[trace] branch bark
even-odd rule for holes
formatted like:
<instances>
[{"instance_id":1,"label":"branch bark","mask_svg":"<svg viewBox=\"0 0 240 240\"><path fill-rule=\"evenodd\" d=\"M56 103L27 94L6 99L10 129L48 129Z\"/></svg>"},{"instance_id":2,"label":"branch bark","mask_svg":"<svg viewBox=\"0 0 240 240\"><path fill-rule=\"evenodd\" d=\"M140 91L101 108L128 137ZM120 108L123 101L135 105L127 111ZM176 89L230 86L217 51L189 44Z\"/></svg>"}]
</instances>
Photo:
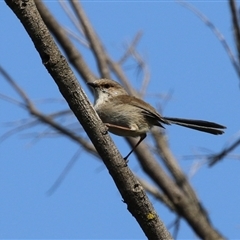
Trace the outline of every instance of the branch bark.
<instances>
[{"instance_id":1,"label":"branch bark","mask_svg":"<svg viewBox=\"0 0 240 240\"><path fill-rule=\"evenodd\" d=\"M126 163L119 153L108 134L105 127L96 114L85 94L77 81L66 60L61 54L41 18L33 0L5 0L7 4L18 17L31 38L41 58L44 65L56 83L60 91L84 129L102 158L122 196L129 210L136 219L146 235L148 239L171 239L171 236L160 219L146 195L141 185L127 166Z\"/></svg>"},{"instance_id":2,"label":"branch bark","mask_svg":"<svg viewBox=\"0 0 240 240\"><path fill-rule=\"evenodd\" d=\"M154 225L149 218L155 218L155 212L151 210L151 203L146 203L147 209L142 209L145 203L146 197L139 184L133 177L130 171L117 153L117 149L113 148L113 152L107 150L113 147L108 141L103 124L89 115L95 114L89 106L85 96L72 73L68 68L65 60L58 51L53 43L46 29L42 27L41 19L35 16L24 17L23 14L36 11L28 6L33 1L6 1L10 5L20 4L15 11L19 17L32 38L35 45L41 56L46 67L57 83L61 92L68 102L70 107L76 115L86 131L89 135L103 159L122 195L124 200L128 205L129 210L136 218L144 230L149 239L162 239L158 236L149 234L150 225ZM153 133L157 148L161 157L170 174L170 177L153 156L147 145L142 143L137 149L136 154L143 169L153 180L165 195L159 197L170 209L175 211L178 216L184 218L199 236L203 239L220 239L224 238L214 229L207 215L199 201L187 178L178 165L176 160L168 149L167 142L163 133L159 132ZM121 63L115 62L108 56L100 41L96 36L94 30L83 12L80 5L74 6L81 22L83 23L85 35L90 44L92 52L99 67L99 71L101 75L108 76L110 71L108 68L120 79L132 94L137 94L132 88L121 67ZM68 38L65 32L49 12L40 0L35 1L35 2L44 21L64 50L67 57L86 82L95 79L95 76L87 66L84 59ZM144 197L137 206L134 201L137 201L138 197ZM131 145L135 145L135 139L127 139ZM160 232L165 230L158 223L153 227L159 227ZM142 215L138 219L138 214ZM36 31L39 27L40 32ZM45 121L46 125L50 123ZM133 202L131 197L135 198ZM125 180L130 182L125 183Z\"/></svg>"}]
</instances>

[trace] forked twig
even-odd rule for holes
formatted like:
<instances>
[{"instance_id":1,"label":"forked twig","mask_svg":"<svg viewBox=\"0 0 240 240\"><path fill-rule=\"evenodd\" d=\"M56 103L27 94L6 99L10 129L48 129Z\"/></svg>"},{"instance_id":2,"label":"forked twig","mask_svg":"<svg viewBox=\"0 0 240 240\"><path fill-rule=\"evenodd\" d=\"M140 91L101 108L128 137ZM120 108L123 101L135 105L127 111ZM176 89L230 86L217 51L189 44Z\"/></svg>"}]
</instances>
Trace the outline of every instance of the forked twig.
<instances>
[{"instance_id":1,"label":"forked twig","mask_svg":"<svg viewBox=\"0 0 240 240\"><path fill-rule=\"evenodd\" d=\"M229 56L231 63L232 61L233 66L237 73L240 78L240 69L239 64L229 46L221 32L217 29L213 23L202 13L192 5L184 1L178 0L176 0L179 4L188 9L193 13L203 22L209 27L214 34L218 39L227 53L228 57Z\"/></svg>"}]
</instances>

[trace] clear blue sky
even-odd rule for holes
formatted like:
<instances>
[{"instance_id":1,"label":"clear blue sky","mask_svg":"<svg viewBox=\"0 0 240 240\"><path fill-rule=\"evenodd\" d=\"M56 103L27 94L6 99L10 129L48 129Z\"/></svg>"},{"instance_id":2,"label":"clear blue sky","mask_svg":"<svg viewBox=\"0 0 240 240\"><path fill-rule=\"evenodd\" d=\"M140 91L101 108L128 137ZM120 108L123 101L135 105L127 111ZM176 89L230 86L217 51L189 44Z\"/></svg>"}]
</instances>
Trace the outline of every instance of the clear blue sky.
<instances>
[{"instance_id":1,"label":"clear blue sky","mask_svg":"<svg viewBox=\"0 0 240 240\"><path fill-rule=\"evenodd\" d=\"M138 48L148 64L151 74L151 79L144 99L156 107L163 101L155 95L172 93L171 99L163 105L163 114L167 116L203 119L217 122L227 126L226 134L219 136L214 136L178 127L167 127L170 147L187 175L189 176L194 165L204 163L196 158L186 160L183 156L218 152L237 138L239 131L240 114L239 107L239 81L226 53L214 35L196 16L173 1L97 1L91 2L84 1L82 4L88 16L109 53L116 60L122 55L124 44L129 43L139 29L144 33ZM145 237L135 220L127 210L110 176L101 162L82 152L77 162L60 187L51 197L46 196L46 192L59 175L78 148L76 144L64 138L45 138L36 142L30 134L45 131L46 127L40 127L12 136L0 144L1 153L0 164L0 238L51 238L140 239ZM36 102L38 108L48 113L67 107L63 102L42 102L46 98L62 99L58 89L42 64L40 58L27 34L19 21L2 0L0 6L1 22L0 63ZM235 239L240 238L240 196L239 161L231 156L210 169L204 165L192 176L190 180L216 228L228 238ZM194 5L207 16L220 30L234 52L231 20L227 1L191 1ZM9 103L0 100L1 111L0 126L0 136L11 128L5 124L29 117L26 112ZM151 198L155 208L168 227L176 218L162 204ZM57 1L47 1L48 5L62 24L75 31L63 13ZM182 239L195 239L196 236L182 220L178 237ZM1 83L0 93L20 99L0 75ZM123 156L130 150L127 144L119 137L113 138ZM141 79L134 69L127 71L134 86L139 89ZM142 177L145 177L133 155L129 163L130 168ZM231 154L238 155L238 149ZM93 99L85 86L88 96Z\"/></svg>"}]
</instances>

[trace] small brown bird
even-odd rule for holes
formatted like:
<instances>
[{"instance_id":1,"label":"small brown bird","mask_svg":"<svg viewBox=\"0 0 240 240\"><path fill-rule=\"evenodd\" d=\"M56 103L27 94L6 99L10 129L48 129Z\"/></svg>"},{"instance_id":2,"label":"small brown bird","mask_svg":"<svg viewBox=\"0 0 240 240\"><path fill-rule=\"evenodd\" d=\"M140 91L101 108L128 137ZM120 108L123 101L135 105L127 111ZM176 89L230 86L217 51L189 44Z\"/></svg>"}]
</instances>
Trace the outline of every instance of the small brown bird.
<instances>
[{"instance_id":1,"label":"small brown bird","mask_svg":"<svg viewBox=\"0 0 240 240\"><path fill-rule=\"evenodd\" d=\"M140 99L133 96L130 96L120 84L110 79L101 79L87 83L94 89L95 99L94 107L96 111L101 119L106 125L111 133L121 136L136 137L140 137L139 141L124 159L126 160L130 155L143 140L146 136L146 133L154 126L158 126L164 128L161 124L166 124L168 125L175 124L200 131L216 135L222 134L225 132L221 129L225 129L226 127L216 123L207 121L176 118L162 117L151 105Z\"/></svg>"}]
</instances>

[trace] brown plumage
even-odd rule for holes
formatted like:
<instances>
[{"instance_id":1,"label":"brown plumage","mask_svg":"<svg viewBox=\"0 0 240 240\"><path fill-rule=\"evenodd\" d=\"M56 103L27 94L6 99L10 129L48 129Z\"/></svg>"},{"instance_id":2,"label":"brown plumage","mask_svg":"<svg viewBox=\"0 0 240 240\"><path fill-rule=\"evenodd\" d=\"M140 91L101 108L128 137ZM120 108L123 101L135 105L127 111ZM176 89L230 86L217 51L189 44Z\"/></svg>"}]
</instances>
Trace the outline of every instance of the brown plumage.
<instances>
[{"instance_id":1,"label":"brown plumage","mask_svg":"<svg viewBox=\"0 0 240 240\"><path fill-rule=\"evenodd\" d=\"M127 159L129 156L145 137L147 132L154 126L158 126L164 128L162 124L166 124L168 125L175 124L192 129L216 135L223 134L226 127L216 123L207 121L165 117L161 116L152 106L141 99L129 95L120 84L112 80L106 79L101 79L90 83L87 83L94 89L95 97L95 102L94 106L99 116L109 129L109 131L117 135L124 136L136 137L140 136L140 140L128 155L124 158Z\"/></svg>"}]
</instances>

